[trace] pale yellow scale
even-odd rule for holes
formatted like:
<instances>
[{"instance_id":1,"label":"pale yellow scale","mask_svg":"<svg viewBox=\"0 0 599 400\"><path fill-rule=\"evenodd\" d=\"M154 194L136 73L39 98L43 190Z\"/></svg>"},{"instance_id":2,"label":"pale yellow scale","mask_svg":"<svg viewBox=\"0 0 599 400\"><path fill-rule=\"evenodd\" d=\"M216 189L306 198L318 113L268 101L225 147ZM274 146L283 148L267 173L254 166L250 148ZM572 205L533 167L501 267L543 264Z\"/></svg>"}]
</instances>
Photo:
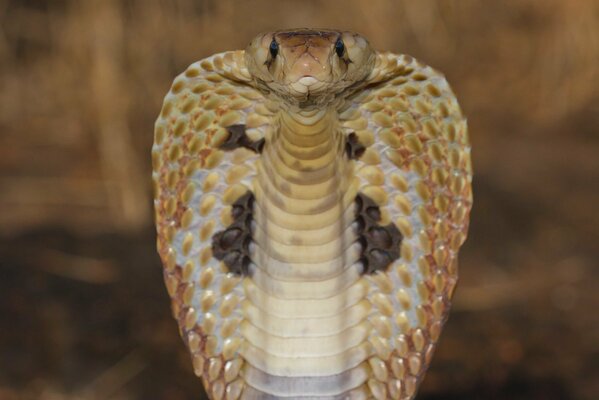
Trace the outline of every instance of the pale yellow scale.
<instances>
[{"instance_id":1,"label":"pale yellow scale","mask_svg":"<svg viewBox=\"0 0 599 400\"><path fill-rule=\"evenodd\" d=\"M296 103L284 97L278 77L271 84L255 71L254 58L268 57L268 50L256 50L250 45L248 52L238 51L219 54L193 64L175 79L156 124L154 146L152 152L158 248L164 267L164 277L180 332L192 356L194 368L212 399L328 398L333 399L412 399L428 365L447 315L457 279L457 253L466 236L472 199L470 153L466 124L453 93L441 74L411 58L387 53L372 53L360 80L333 95L323 91L321 104ZM394 224L401 233L400 257L383 270L364 275L357 230L355 200L360 192L379 205L381 225ZM233 224L232 204L249 191L254 195L248 275L235 274L212 254L212 237ZM245 125L248 139L265 141L260 153L242 147L226 151L219 148L229 137L228 126ZM346 145L352 132L365 150L355 159L349 157ZM349 57L362 39L352 33L337 33L345 40ZM303 34L310 39L314 31L299 31L281 38L281 46Z\"/></svg>"}]
</instances>

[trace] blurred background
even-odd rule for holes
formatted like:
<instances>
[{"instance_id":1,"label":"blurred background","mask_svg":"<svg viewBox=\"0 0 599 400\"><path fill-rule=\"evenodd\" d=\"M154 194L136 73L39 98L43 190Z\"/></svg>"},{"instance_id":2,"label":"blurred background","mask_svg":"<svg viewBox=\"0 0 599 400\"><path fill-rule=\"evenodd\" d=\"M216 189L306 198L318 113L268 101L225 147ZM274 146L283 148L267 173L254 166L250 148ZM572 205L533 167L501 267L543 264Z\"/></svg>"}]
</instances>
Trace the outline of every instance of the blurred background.
<instances>
[{"instance_id":1,"label":"blurred background","mask_svg":"<svg viewBox=\"0 0 599 400\"><path fill-rule=\"evenodd\" d=\"M599 399L599 1L534 0L503 2L465 0L371 1L85 0L0 0L0 399L84 400L101 399L197 399L203 396L171 315L155 246L150 189L150 154L154 120L174 76L198 59L219 51L241 48L259 31L296 27L326 27L356 30L368 37L375 48L410 54L446 73L469 119L475 172L471 233L461 255L461 279L450 318L418 399Z\"/></svg>"}]
</instances>

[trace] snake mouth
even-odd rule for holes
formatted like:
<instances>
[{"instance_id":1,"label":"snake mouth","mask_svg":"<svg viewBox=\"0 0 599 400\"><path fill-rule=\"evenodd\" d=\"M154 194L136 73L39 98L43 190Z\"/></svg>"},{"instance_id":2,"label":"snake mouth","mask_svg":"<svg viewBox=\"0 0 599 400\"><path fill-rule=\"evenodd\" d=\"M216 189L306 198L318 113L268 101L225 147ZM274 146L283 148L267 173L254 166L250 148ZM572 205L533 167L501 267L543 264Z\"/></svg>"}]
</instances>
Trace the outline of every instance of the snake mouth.
<instances>
[{"instance_id":1,"label":"snake mouth","mask_svg":"<svg viewBox=\"0 0 599 400\"><path fill-rule=\"evenodd\" d=\"M321 82L316 78L312 76L308 75L298 79L298 81L297 82L302 85L309 87L319 82Z\"/></svg>"},{"instance_id":2,"label":"snake mouth","mask_svg":"<svg viewBox=\"0 0 599 400\"><path fill-rule=\"evenodd\" d=\"M305 75L289 84L290 89L299 96L315 94L321 91L326 88L326 82L324 82L311 75Z\"/></svg>"}]
</instances>

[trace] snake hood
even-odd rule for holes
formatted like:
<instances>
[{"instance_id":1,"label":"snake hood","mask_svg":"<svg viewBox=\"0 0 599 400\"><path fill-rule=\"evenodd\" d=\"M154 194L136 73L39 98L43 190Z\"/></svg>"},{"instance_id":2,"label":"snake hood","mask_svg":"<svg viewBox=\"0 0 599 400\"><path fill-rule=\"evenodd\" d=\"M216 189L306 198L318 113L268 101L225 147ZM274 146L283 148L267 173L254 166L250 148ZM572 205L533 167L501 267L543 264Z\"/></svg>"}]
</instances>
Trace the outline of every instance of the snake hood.
<instances>
[{"instance_id":1,"label":"snake hood","mask_svg":"<svg viewBox=\"0 0 599 400\"><path fill-rule=\"evenodd\" d=\"M360 35L352 32L328 30L297 29L264 33L257 35L246 48L246 61L249 72L260 86L288 103L299 104L303 107L310 105L323 105L333 100L340 94L352 93L347 88L357 86L367 78L373 69L375 61L375 53L366 39Z\"/></svg>"},{"instance_id":2,"label":"snake hood","mask_svg":"<svg viewBox=\"0 0 599 400\"><path fill-rule=\"evenodd\" d=\"M374 51L362 36L350 32L304 29L260 34L245 49L221 52L193 63L174 80L156 122L152 157L157 243L173 313L192 359L194 371L201 379L211 400L413 399L429 365L447 315L458 276L458 252L466 237L472 199L470 149L466 121L444 75L410 56Z\"/></svg>"}]
</instances>

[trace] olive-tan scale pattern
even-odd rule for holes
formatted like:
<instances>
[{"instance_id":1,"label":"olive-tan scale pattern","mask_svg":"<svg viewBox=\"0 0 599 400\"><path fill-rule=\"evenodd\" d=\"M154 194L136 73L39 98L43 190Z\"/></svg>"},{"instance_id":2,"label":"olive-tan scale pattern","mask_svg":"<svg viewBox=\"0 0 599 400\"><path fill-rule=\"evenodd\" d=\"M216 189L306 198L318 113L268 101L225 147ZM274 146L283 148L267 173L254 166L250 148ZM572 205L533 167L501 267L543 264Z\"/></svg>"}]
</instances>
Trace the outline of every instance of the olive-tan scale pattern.
<instances>
[{"instance_id":1,"label":"olive-tan scale pattern","mask_svg":"<svg viewBox=\"0 0 599 400\"><path fill-rule=\"evenodd\" d=\"M180 332L192 356L194 369L211 399L296 398L412 399L429 363L447 315L457 279L457 253L466 236L472 199L470 153L466 124L453 93L442 75L410 57L377 52L376 62L362 89L338 100L333 113L315 111L298 120L287 114L280 104L251 85L252 78L245 67L243 50L218 54L193 64L173 82L155 126L155 143L152 151L158 248L164 267L164 277ZM330 163L340 176L336 188L344 193L319 193L328 188L314 181L314 191L341 204L335 215L344 221L336 229L319 226L328 235L315 253L285 254L284 234L290 234L289 243L302 244L311 237L293 238L294 223L298 230L309 229L310 216L281 223L277 237L262 222L279 218L287 211L306 207L301 198L310 199L310 191L292 196L284 181L296 147L292 133L306 124L325 135L329 126L342 134L330 141L330 150L341 149L348 134L355 133L366 151L356 160L347 160L343 151L327 152L322 145L308 162ZM355 240L352 202L358 192L367 195L380 207L381 225L394 223L402 234L400 257L385 270L360 275L355 243L344 247L336 242ZM256 197L255 216L251 271L246 277L232 272L212 252L212 236L232 223L231 205L250 190ZM301 274L302 258L324 258L343 260L348 264L338 276L319 272L322 281L284 282L286 275ZM267 139L263 154L242 147L228 152L218 148L228 137L227 126L244 124L251 140ZM286 139L270 147L282 130ZM294 262L285 271L285 263L277 263L276 258ZM338 313L323 318L328 309ZM330 292L320 296L321 287ZM331 332L343 325L343 332Z\"/></svg>"}]
</instances>

